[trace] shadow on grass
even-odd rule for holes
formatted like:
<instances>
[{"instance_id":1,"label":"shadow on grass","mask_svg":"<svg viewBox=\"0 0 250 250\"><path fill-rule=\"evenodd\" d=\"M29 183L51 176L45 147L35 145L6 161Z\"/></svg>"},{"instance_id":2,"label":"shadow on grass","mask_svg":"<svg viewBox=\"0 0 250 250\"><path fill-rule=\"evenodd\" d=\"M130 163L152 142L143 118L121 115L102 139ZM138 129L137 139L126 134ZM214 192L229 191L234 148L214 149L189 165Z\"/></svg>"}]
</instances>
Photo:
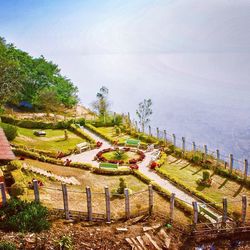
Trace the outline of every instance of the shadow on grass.
<instances>
[{"instance_id":1,"label":"shadow on grass","mask_svg":"<svg viewBox=\"0 0 250 250\"><path fill-rule=\"evenodd\" d=\"M196 187L197 192L198 191L203 191L206 187L207 186L199 185Z\"/></svg>"},{"instance_id":2,"label":"shadow on grass","mask_svg":"<svg viewBox=\"0 0 250 250\"><path fill-rule=\"evenodd\" d=\"M195 175L199 173L203 168L201 166L201 168L196 171L197 172L192 173L192 175Z\"/></svg>"},{"instance_id":3,"label":"shadow on grass","mask_svg":"<svg viewBox=\"0 0 250 250\"><path fill-rule=\"evenodd\" d=\"M224 186L225 186L225 185L228 181L228 179L225 179L223 183L217 188L220 189Z\"/></svg>"},{"instance_id":4,"label":"shadow on grass","mask_svg":"<svg viewBox=\"0 0 250 250\"><path fill-rule=\"evenodd\" d=\"M190 165L190 163L187 164L180 168L180 170L184 169Z\"/></svg>"},{"instance_id":5,"label":"shadow on grass","mask_svg":"<svg viewBox=\"0 0 250 250\"><path fill-rule=\"evenodd\" d=\"M234 197L238 196L244 187L245 186L241 185L238 190L234 193L233 197Z\"/></svg>"}]
</instances>

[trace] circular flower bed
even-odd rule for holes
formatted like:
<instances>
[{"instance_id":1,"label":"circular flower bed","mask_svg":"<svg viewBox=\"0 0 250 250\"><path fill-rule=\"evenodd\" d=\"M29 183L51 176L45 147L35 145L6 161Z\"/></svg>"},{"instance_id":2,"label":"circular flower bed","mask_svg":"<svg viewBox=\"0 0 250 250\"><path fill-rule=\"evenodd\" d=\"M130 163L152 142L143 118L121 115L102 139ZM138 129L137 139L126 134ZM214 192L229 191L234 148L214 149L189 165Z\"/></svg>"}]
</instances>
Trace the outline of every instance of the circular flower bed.
<instances>
[{"instance_id":1,"label":"circular flower bed","mask_svg":"<svg viewBox=\"0 0 250 250\"><path fill-rule=\"evenodd\" d=\"M115 149L113 148L108 148L98 152L96 156L99 161L112 163L117 164L117 163L121 165L124 164L135 164L142 161L145 157L145 154L141 151L136 149L128 148L126 148L128 147L120 149L120 148Z\"/></svg>"}]
</instances>

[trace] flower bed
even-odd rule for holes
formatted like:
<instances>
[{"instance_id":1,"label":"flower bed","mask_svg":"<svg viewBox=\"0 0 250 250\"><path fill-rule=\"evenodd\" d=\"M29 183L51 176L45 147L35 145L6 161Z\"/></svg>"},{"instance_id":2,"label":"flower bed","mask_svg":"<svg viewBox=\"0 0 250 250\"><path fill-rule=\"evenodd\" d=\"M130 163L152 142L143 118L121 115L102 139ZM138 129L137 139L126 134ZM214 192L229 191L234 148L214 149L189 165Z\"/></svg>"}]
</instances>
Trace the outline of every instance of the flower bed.
<instances>
[{"instance_id":1,"label":"flower bed","mask_svg":"<svg viewBox=\"0 0 250 250\"><path fill-rule=\"evenodd\" d=\"M96 156L99 161L104 162L108 162L110 163L122 165L123 164L131 164L135 165L136 163L140 162L145 158L145 154L141 151L136 149L128 148L127 147L125 148L119 149L118 147L117 149L111 148L103 149L102 151L98 152Z\"/></svg>"}]
</instances>

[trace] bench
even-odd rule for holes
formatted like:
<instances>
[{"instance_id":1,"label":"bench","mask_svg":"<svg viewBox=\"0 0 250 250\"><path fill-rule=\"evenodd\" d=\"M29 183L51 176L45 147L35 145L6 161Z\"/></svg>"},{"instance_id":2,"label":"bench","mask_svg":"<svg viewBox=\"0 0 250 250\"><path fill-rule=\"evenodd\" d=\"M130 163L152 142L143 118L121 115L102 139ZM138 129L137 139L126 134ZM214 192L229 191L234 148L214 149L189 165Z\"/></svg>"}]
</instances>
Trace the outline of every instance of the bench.
<instances>
[{"instance_id":1,"label":"bench","mask_svg":"<svg viewBox=\"0 0 250 250\"><path fill-rule=\"evenodd\" d=\"M84 150L89 148L89 143L85 142L81 143L76 145L77 149L80 151L81 154L82 150Z\"/></svg>"},{"instance_id":2,"label":"bench","mask_svg":"<svg viewBox=\"0 0 250 250\"><path fill-rule=\"evenodd\" d=\"M140 145L140 140L132 139L127 139L125 142L125 146L134 146L138 148Z\"/></svg>"},{"instance_id":3,"label":"bench","mask_svg":"<svg viewBox=\"0 0 250 250\"><path fill-rule=\"evenodd\" d=\"M222 216L219 216L219 217L211 211L206 208L208 207L204 204L200 204L199 203L198 208L199 213L204 213L202 214L206 215L212 219L217 222L220 222L222 218Z\"/></svg>"},{"instance_id":4,"label":"bench","mask_svg":"<svg viewBox=\"0 0 250 250\"><path fill-rule=\"evenodd\" d=\"M105 168L114 169L118 169L118 164L103 162L99 164L99 168Z\"/></svg>"}]
</instances>

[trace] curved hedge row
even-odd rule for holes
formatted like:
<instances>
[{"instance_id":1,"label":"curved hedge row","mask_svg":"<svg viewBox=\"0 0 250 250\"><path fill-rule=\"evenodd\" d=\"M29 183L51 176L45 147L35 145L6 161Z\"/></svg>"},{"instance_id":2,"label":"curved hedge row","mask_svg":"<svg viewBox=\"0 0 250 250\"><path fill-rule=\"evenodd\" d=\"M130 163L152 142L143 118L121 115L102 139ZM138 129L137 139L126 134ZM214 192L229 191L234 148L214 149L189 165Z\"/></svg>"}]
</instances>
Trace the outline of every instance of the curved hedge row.
<instances>
[{"instance_id":1,"label":"curved hedge row","mask_svg":"<svg viewBox=\"0 0 250 250\"><path fill-rule=\"evenodd\" d=\"M96 141L90 136L81 129L74 124L70 124L69 128L67 128L75 134L82 138L87 140L88 141L92 144L96 144Z\"/></svg>"}]
</instances>

